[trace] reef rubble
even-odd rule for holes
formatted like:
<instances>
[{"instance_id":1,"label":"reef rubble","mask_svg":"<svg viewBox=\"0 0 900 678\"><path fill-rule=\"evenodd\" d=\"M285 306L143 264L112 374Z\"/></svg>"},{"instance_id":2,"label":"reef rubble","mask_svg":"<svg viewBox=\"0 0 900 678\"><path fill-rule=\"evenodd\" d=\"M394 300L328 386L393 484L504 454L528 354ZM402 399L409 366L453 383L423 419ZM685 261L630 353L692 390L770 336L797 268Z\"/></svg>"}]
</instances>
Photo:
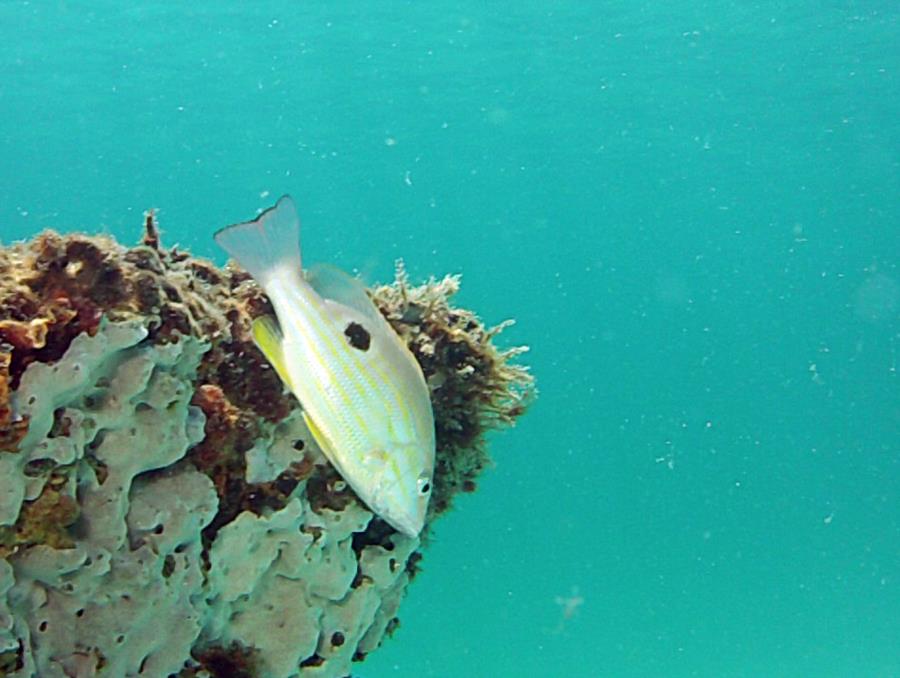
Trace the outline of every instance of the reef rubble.
<instances>
[{"instance_id":1,"label":"reef rubble","mask_svg":"<svg viewBox=\"0 0 900 678\"><path fill-rule=\"evenodd\" d=\"M45 232L28 242L0 248L0 677L109 676L238 677L346 676L397 627L399 605L418 570L434 519L450 508L457 493L474 491L480 472L490 463L484 440L487 430L511 423L523 413L534 392L532 377L514 360L524 348L498 349L493 340L505 325L488 329L473 313L450 304L460 279L450 276L413 286L400 265L394 283L370 289L373 300L419 361L431 390L437 433L437 462L428 521L419 539L403 536L368 511L321 454L294 400L252 342L249 323L272 309L248 274L162 246L153 213L147 213L141 244L128 248L107 237Z\"/></svg>"}]
</instances>

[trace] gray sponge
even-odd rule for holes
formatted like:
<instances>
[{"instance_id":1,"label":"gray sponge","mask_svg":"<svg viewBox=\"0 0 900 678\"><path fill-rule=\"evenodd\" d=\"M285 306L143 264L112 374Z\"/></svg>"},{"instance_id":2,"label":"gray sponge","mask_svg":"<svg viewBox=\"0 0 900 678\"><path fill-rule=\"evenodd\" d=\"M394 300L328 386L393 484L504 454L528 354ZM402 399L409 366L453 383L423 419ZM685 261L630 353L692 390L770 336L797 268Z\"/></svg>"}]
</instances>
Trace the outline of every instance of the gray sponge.
<instances>
[{"instance_id":1,"label":"gray sponge","mask_svg":"<svg viewBox=\"0 0 900 678\"><path fill-rule=\"evenodd\" d=\"M352 533L364 530L373 516L354 501L341 511L313 511L299 482L285 507L260 516L246 510L216 532L213 542L205 544L203 531L217 513L218 499L213 482L184 459L189 449L203 438L204 414L190 404L194 374L206 347L191 337L160 346L145 342L146 330L138 324L104 322L95 336L80 335L56 364L32 363L25 372L13 400L17 413L30 418L29 430L15 454L2 454L2 518L9 526L17 521L24 503L51 492L77 506L77 517L67 531L72 541L60 549L40 542L0 560L0 651L18 653L22 667L7 673L13 676L166 676L184 670L195 655L210 647L250 647L257 676L347 675L354 652L376 646L394 614L409 577L396 563L404 563L419 542L395 534L390 552L381 546L366 546L358 557L352 547ZM288 443L302 437L315 445L296 413L259 439L248 456L248 481L271 480L302 456ZM53 473L34 473L52 467Z\"/></svg>"}]
</instances>

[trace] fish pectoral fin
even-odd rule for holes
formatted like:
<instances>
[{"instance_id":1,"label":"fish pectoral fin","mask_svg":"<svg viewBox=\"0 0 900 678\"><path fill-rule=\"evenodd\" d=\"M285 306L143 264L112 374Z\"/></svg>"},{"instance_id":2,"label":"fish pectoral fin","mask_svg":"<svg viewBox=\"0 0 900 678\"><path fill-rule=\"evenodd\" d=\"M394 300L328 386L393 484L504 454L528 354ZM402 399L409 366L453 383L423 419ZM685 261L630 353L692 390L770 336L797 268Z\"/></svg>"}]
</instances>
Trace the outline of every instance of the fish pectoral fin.
<instances>
[{"instance_id":1,"label":"fish pectoral fin","mask_svg":"<svg viewBox=\"0 0 900 678\"><path fill-rule=\"evenodd\" d=\"M251 327L253 339L268 361L273 366L283 383L291 388L283 351L283 335L276 321L271 316L260 316L253 321Z\"/></svg>"}]
</instances>

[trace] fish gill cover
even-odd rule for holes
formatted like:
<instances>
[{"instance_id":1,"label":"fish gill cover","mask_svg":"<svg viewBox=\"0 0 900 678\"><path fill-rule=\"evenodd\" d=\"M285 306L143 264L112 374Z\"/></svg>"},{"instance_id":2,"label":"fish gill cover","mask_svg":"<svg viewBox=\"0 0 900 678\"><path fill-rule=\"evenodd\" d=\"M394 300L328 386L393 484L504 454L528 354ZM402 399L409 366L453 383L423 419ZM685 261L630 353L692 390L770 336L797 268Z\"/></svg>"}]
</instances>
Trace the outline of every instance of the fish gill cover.
<instances>
[{"instance_id":1,"label":"fish gill cover","mask_svg":"<svg viewBox=\"0 0 900 678\"><path fill-rule=\"evenodd\" d=\"M402 535L371 514L321 454L294 400L251 340L251 320L271 311L268 300L245 272L162 247L152 213L147 215L142 243L129 249L108 238L45 232L28 242L0 249L0 676L118 675L179 676L344 676L398 626L398 606L416 573L435 518L449 510L457 493L474 491L479 474L490 461L485 446L485 431L515 421L534 394L532 377L514 360L525 348L497 349L493 340L505 325L489 329L471 312L450 305L460 279L450 276L414 287L400 265L394 283L370 289L374 302L420 363L430 389L436 424L437 460L427 525L418 539Z\"/></svg>"}]
</instances>

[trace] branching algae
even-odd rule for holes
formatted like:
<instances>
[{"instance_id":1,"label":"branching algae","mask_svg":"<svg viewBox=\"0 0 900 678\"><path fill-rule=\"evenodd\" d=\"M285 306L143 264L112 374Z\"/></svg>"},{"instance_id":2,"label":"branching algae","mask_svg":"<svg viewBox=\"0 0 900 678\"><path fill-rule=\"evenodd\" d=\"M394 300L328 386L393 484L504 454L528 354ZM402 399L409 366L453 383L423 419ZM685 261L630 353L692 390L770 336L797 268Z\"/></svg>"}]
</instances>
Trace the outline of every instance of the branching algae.
<instances>
[{"instance_id":1,"label":"branching algae","mask_svg":"<svg viewBox=\"0 0 900 678\"><path fill-rule=\"evenodd\" d=\"M434 416L436 457L426 523L418 536L403 533L372 513L323 454L299 405L252 340L253 319L273 314L271 303L247 273L231 265L223 269L176 249L163 248L151 213L140 245L128 249L107 238L43 233L32 241L0 249L0 676L117 676L236 677L345 676L397 626L398 607L417 568L434 519L448 510L458 492L471 492L488 460L483 437L488 429L510 423L523 412L533 392L531 376L512 360L524 349L497 350L492 341L503 326L488 330L472 313L449 304L460 282L452 276L413 287L400 267L394 283L369 290L372 301L415 358L428 387Z\"/></svg>"}]
</instances>

